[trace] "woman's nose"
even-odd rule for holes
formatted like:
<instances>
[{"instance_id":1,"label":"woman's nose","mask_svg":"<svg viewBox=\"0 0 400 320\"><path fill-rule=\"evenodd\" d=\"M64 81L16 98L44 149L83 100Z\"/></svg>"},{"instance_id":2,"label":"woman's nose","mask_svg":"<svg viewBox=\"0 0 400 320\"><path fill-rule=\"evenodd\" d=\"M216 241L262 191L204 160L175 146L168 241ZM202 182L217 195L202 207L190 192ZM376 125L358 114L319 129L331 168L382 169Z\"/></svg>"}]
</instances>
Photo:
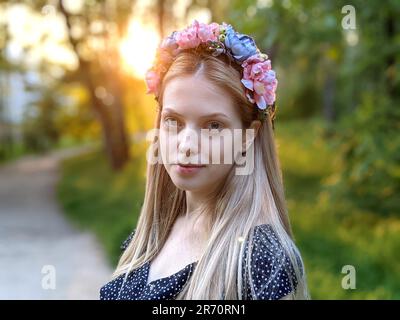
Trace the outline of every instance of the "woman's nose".
<instances>
[{"instance_id":1,"label":"woman's nose","mask_svg":"<svg viewBox=\"0 0 400 320\"><path fill-rule=\"evenodd\" d=\"M183 154L183 153L188 157L192 156L198 153L199 148L198 144L200 139L196 131L194 130L188 129L190 130L183 130L181 133L179 140L179 153Z\"/></svg>"}]
</instances>

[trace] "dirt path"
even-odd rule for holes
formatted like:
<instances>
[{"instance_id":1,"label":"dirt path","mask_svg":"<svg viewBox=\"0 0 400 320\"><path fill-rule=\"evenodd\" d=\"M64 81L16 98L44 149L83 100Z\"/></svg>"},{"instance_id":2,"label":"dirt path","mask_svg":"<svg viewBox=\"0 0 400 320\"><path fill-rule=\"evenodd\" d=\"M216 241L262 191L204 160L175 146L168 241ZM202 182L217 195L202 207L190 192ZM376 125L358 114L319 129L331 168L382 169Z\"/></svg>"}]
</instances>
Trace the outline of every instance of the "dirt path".
<instances>
[{"instance_id":1,"label":"dirt path","mask_svg":"<svg viewBox=\"0 0 400 320\"><path fill-rule=\"evenodd\" d=\"M81 149L72 149L65 151L59 151L42 157L26 157L0 168L0 299L98 299L100 286L107 282L111 274L111 268L106 261L101 248L92 234L76 230L65 218L56 200L56 192L55 188L58 177L58 164L60 159L84 151Z\"/></svg>"}]
</instances>

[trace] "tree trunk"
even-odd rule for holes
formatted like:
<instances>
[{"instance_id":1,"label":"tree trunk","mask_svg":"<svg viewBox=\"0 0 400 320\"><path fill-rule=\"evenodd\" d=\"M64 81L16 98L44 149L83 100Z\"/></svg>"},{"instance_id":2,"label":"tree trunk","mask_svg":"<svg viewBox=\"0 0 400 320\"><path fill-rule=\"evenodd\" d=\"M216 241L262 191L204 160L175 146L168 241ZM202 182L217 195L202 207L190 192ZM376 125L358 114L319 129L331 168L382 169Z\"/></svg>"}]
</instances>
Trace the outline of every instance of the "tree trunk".
<instances>
[{"instance_id":1,"label":"tree trunk","mask_svg":"<svg viewBox=\"0 0 400 320\"><path fill-rule=\"evenodd\" d=\"M106 154L111 165L114 170L118 170L122 168L129 159L129 145L124 124L123 107L118 98L111 108L106 105L95 95L94 90L90 90L90 94L93 106L102 128L103 138L103 144Z\"/></svg>"},{"instance_id":2,"label":"tree trunk","mask_svg":"<svg viewBox=\"0 0 400 320\"><path fill-rule=\"evenodd\" d=\"M83 84L87 89L89 93L92 105L101 125L103 133L104 148L108 157L110 164L114 170L120 169L126 164L129 159L129 144L126 131L123 106L121 98L122 93L120 76L117 71L104 75L104 80L110 80L112 89L110 90L110 85L105 86L108 92L112 93L113 102L106 104L103 100L96 96L96 85L91 70L91 62L84 59L79 55L78 42L71 36L71 16L65 9L61 0L59 0L59 7L66 21L69 40L74 50L79 62L79 70Z\"/></svg>"},{"instance_id":3,"label":"tree trunk","mask_svg":"<svg viewBox=\"0 0 400 320\"><path fill-rule=\"evenodd\" d=\"M163 39L164 37L165 30L164 23L164 15L165 9L164 11L165 0L158 0L157 2L158 20L158 27L159 31L160 39Z\"/></svg>"}]
</instances>

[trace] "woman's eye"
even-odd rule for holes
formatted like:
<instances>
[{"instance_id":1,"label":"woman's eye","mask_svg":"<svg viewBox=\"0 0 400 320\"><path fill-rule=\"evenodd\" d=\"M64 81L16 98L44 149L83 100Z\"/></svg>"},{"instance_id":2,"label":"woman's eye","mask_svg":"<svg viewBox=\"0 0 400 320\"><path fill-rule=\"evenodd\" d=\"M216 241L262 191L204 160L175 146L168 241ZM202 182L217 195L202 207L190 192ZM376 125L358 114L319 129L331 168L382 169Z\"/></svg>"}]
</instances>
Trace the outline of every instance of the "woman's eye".
<instances>
[{"instance_id":1,"label":"woman's eye","mask_svg":"<svg viewBox=\"0 0 400 320\"><path fill-rule=\"evenodd\" d=\"M178 125L178 121L174 118L165 118L164 120L164 124L168 127L177 127Z\"/></svg>"},{"instance_id":2,"label":"woman's eye","mask_svg":"<svg viewBox=\"0 0 400 320\"><path fill-rule=\"evenodd\" d=\"M209 122L207 126L208 129L213 130L211 129L216 130L214 129L219 130L220 130L224 127L223 126L221 123L214 121L210 122Z\"/></svg>"}]
</instances>

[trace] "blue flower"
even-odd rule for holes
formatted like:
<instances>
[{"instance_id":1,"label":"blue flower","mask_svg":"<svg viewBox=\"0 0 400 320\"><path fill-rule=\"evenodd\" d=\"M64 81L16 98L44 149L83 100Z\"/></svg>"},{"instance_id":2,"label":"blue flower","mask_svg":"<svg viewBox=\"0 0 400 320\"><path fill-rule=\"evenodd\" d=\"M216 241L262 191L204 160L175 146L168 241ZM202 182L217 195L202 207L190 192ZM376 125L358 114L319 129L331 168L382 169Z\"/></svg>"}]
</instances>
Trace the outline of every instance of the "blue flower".
<instances>
[{"instance_id":1,"label":"blue flower","mask_svg":"<svg viewBox=\"0 0 400 320\"><path fill-rule=\"evenodd\" d=\"M249 36L237 33L232 27L231 25L227 25L225 31L225 46L230 49L234 58L240 63L241 63L249 57L257 53L258 51L254 39Z\"/></svg>"}]
</instances>

